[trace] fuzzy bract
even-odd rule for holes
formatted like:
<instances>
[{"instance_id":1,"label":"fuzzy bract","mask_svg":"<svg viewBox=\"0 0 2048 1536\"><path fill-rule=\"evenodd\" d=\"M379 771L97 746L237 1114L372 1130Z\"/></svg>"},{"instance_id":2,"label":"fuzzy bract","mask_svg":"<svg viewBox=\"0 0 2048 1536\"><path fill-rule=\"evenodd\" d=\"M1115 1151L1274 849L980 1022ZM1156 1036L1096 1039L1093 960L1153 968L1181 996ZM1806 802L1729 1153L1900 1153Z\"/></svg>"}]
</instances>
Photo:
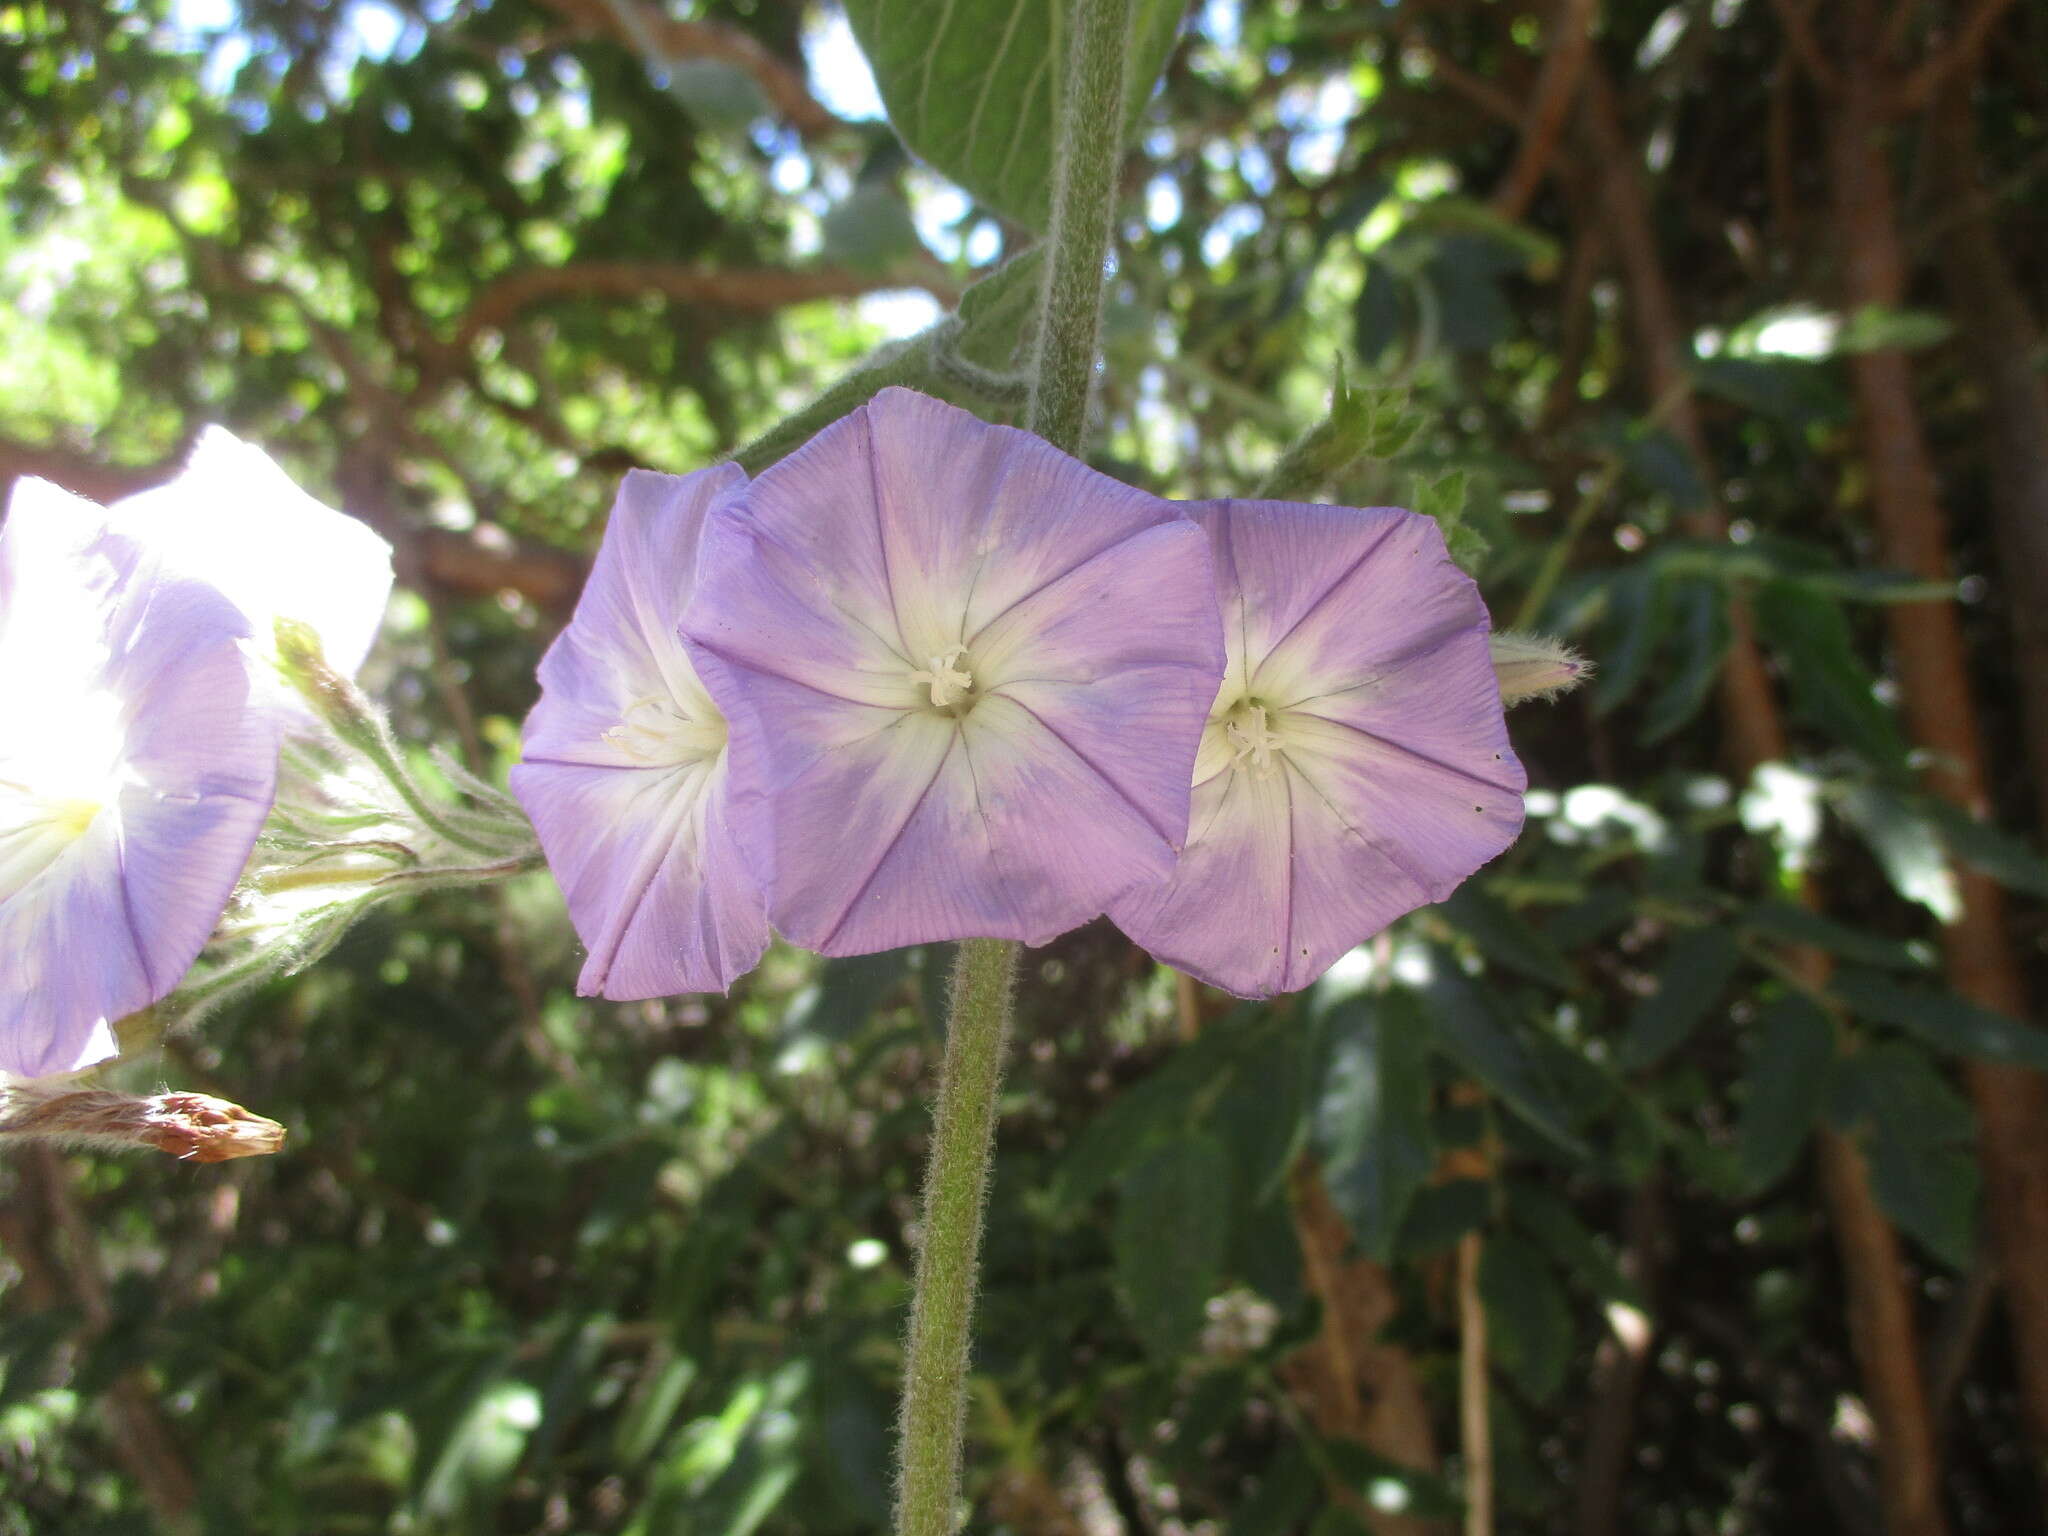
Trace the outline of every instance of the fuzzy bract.
<instances>
[{"instance_id":1,"label":"fuzzy bract","mask_svg":"<svg viewBox=\"0 0 2048 1536\"><path fill-rule=\"evenodd\" d=\"M1410 910L1439 900L1513 841L1522 824L1525 775L1509 744L1488 645L1489 619L1474 583L1450 562L1435 522L1406 510L1218 500L1187 508L1213 542L1228 658L1194 771L1193 809L1186 852L1176 869L1114 901L1110 917L1153 955L1232 993L1256 998L1305 987L1349 949Z\"/></svg>"},{"instance_id":2,"label":"fuzzy bract","mask_svg":"<svg viewBox=\"0 0 2048 1536\"><path fill-rule=\"evenodd\" d=\"M522 763L512 771L512 787L534 825L588 954L578 986L582 994L631 999L725 989L760 958L769 934L752 860L735 841L727 819L731 786L725 717L703 687L676 630L699 597L699 541L708 514L746 489L745 473L729 464L681 478L637 470L626 476L574 618L541 663L542 696L524 726Z\"/></svg>"},{"instance_id":3,"label":"fuzzy bract","mask_svg":"<svg viewBox=\"0 0 2048 1536\"><path fill-rule=\"evenodd\" d=\"M764 874L773 924L794 941L833 956L971 935L1042 942L1096 915L1126 886L1170 871L1186 831L1190 768L1223 663L1207 541L1167 503L1102 476L1038 439L902 389L888 389L767 471L706 529L701 592L683 627L702 676L732 723L735 822Z\"/></svg>"}]
</instances>

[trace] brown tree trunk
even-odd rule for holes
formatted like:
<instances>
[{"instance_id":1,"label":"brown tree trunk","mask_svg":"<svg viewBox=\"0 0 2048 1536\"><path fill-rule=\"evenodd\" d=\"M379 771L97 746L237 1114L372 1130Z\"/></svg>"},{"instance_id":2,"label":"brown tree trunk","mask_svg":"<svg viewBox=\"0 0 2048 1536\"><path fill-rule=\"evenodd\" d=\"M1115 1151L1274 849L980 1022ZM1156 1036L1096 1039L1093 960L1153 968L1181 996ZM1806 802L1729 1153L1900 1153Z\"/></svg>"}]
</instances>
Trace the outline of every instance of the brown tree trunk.
<instances>
[{"instance_id":1,"label":"brown tree trunk","mask_svg":"<svg viewBox=\"0 0 2048 1536\"><path fill-rule=\"evenodd\" d=\"M2001 1260L2020 1384L2037 1448L2048 1449L2048 1154L2042 1139L2048 1087L2039 1073L1973 1060L1965 1073L1975 1104L1993 1235ZM1844 309L1899 306L1906 297L1906 262L1899 230L1885 128L1890 82L1881 57L1883 22L1871 0L1845 6L1846 36L1827 128ZM1897 349L1856 353L1850 367L1882 560L1935 582L1949 579L1946 520L1913 394L1907 357ZM1983 756L1961 629L1952 603L1926 602L1888 606L1890 635L1909 734L1929 758L1927 787L1975 817L1989 812ZM1958 994L2016 1018L2028 1013L2024 986L2006 930L2002 890L1967 867L1956 870L1963 912L1941 935L1948 979Z\"/></svg>"},{"instance_id":2,"label":"brown tree trunk","mask_svg":"<svg viewBox=\"0 0 2048 1536\"><path fill-rule=\"evenodd\" d=\"M2036 831L2048 836L2048 386L2034 365L2042 340L2040 326L1997 242L1991 208L1984 195L1967 88L1949 90L1937 105L1930 127L1950 196L1938 249L1951 316L1955 319L1985 411L1985 442L1993 528L2005 614L2012 633L2013 671L2035 797Z\"/></svg>"},{"instance_id":3,"label":"brown tree trunk","mask_svg":"<svg viewBox=\"0 0 2048 1536\"><path fill-rule=\"evenodd\" d=\"M1847 1139L1825 1128L1820 1135L1821 1188L1844 1269L1851 1338L1879 1435L1878 1474L1885 1491L1887 1529L1895 1536L1941 1536L1948 1530L1939 1502L1940 1472L1938 1444L1922 1374L1919 1338L1897 1233L1877 1205L1861 1156ZM1699 538L1726 538L1726 518L1712 489L1717 481L1694 397L1682 363L1681 325L1655 237L1648 198L1611 84L1597 65L1589 70L1585 87L1587 129L1602 179L1602 202L1621 263L1649 391L1710 493L1706 504L1686 516L1687 529ZM1720 719L1734 771L1744 779L1761 763L1785 759L1789 752L1781 715L1747 606L1738 598L1730 603L1731 644L1716 686ZM1819 950L1796 949L1789 958L1800 973L1815 981L1825 979L1830 961ZM1802 880L1798 895L1803 904L1819 906L1818 893ZM1612 1528L1595 1524L1589 1536Z\"/></svg>"},{"instance_id":4,"label":"brown tree trunk","mask_svg":"<svg viewBox=\"0 0 2048 1536\"><path fill-rule=\"evenodd\" d=\"M1351 1234L1312 1158L1302 1157L1289 1173L1289 1196L1307 1284L1323 1308L1319 1334L1284 1363L1279 1374L1321 1435L1353 1440L1396 1463L1420 1470L1435 1470L1439 1459L1420 1375L1407 1351L1378 1339L1399 1304L1388 1271L1368 1258L1350 1256ZM1377 1536L1433 1536L1439 1527L1418 1517L1377 1509L1354 1497L1350 1507Z\"/></svg>"}]
</instances>

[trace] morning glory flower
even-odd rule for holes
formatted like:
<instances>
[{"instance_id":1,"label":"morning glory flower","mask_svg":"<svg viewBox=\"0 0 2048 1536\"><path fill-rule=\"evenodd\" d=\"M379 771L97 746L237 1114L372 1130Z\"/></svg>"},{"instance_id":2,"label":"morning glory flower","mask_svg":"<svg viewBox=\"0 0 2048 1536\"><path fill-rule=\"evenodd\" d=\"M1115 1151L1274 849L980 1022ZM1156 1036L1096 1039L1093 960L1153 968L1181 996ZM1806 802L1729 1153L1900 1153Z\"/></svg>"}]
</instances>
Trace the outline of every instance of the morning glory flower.
<instances>
[{"instance_id":1,"label":"morning glory flower","mask_svg":"<svg viewBox=\"0 0 2048 1536\"><path fill-rule=\"evenodd\" d=\"M248 617L253 648L266 657L275 656L274 627L280 617L311 627L330 666L348 677L357 673L379 631L393 581L390 546L363 522L327 507L296 485L262 450L210 425L200 434L181 473L160 487L125 498L108 509L113 529L148 545L169 567L216 587ZM265 690L282 694L285 685L264 676Z\"/></svg>"},{"instance_id":2,"label":"morning glory flower","mask_svg":"<svg viewBox=\"0 0 2048 1536\"><path fill-rule=\"evenodd\" d=\"M579 982L580 993L622 1000L725 989L758 960L769 938L763 899L749 860L728 827L729 783L726 718L705 690L676 630L697 595L700 537L707 515L745 490L747 478L737 466L725 465L681 478L639 470L626 475L574 618L540 663L542 695L523 728L523 762L511 771L512 789L531 818L588 954Z\"/></svg>"},{"instance_id":3,"label":"morning glory flower","mask_svg":"<svg viewBox=\"0 0 2048 1536\"><path fill-rule=\"evenodd\" d=\"M77 1070L116 1054L113 1022L164 997L177 984L220 918L271 805L278 748L274 719L253 705L245 616L212 586L167 568L150 547L110 530L103 510L39 480L18 481L0 537L0 1072L27 1079Z\"/></svg>"},{"instance_id":4,"label":"morning glory flower","mask_svg":"<svg viewBox=\"0 0 2048 1536\"><path fill-rule=\"evenodd\" d=\"M731 722L735 816L766 885L773 924L793 941L832 956L972 935L1042 942L1092 917L1130 883L1169 872L1186 831L1190 768L1223 663L1207 540L1167 503L1098 474L1040 440L903 389L888 389L772 468L706 528L701 591L683 626L701 675Z\"/></svg>"},{"instance_id":5,"label":"morning glory flower","mask_svg":"<svg viewBox=\"0 0 2048 1536\"><path fill-rule=\"evenodd\" d=\"M1194 771L1193 808L1186 854L1171 875L1125 894L1108 909L1119 927L1156 957L1237 995L1256 997L1304 988L1347 950L1412 909L1438 901L1513 841L1522 823L1525 774L1509 745L1488 642L1489 619L1474 583L1451 563L1435 522L1404 510L1219 500L1188 508L1214 544L1228 658Z\"/></svg>"}]
</instances>

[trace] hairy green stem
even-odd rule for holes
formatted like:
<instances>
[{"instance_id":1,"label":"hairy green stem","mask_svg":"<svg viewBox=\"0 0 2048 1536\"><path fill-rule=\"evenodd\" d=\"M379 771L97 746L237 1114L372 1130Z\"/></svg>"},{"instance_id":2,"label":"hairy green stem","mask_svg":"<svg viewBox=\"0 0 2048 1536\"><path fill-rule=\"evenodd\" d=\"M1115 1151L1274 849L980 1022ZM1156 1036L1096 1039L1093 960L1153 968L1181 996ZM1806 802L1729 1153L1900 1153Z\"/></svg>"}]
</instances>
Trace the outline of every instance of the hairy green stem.
<instances>
[{"instance_id":1,"label":"hairy green stem","mask_svg":"<svg viewBox=\"0 0 2048 1536\"><path fill-rule=\"evenodd\" d=\"M1061 130L1054 170L1052 215L1028 423L1031 430L1064 451L1078 453L1085 428L1099 340L1104 269L1109 251L1120 167L1130 0L1078 0L1067 8L1075 30L1062 105Z\"/></svg>"},{"instance_id":2,"label":"hairy green stem","mask_svg":"<svg viewBox=\"0 0 2048 1536\"><path fill-rule=\"evenodd\" d=\"M918 1252L899 1434L896 1536L952 1536L960 1480L966 1380L985 1198L989 1176L997 1096L1009 1034L1012 994L1020 945L1006 940L967 940L961 945L954 971L943 1066L924 1192L922 1241Z\"/></svg>"},{"instance_id":3,"label":"hairy green stem","mask_svg":"<svg viewBox=\"0 0 2048 1536\"><path fill-rule=\"evenodd\" d=\"M1012 994L1021 946L1011 940L964 941L956 963L932 1145L928 1160L900 1419L896 1536L952 1536L959 1499L968 1363L997 1100L1010 1028ZM1081 445L1099 338L1103 281L1119 161L1130 0L1074 0L1067 10L1075 24L1055 167L1053 213L1031 381L1028 426L1056 447L1075 453Z\"/></svg>"}]
</instances>

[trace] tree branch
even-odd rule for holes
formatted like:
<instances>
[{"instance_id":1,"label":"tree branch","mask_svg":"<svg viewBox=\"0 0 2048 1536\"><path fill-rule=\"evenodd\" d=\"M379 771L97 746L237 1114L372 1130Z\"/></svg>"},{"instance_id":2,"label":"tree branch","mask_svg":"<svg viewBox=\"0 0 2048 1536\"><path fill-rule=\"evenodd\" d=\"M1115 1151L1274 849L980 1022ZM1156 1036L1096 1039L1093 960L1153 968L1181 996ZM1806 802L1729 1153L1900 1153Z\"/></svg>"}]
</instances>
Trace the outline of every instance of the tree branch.
<instances>
[{"instance_id":1,"label":"tree branch","mask_svg":"<svg viewBox=\"0 0 2048 1536\"><path fill-rule=\"evenodd\" d=\"M1953 37L1907 74L1897 87L1892 105L1895 113L1913 113L1925 108L1948 80L1972 65L1994 28L2010 8L2013 0L1978 0Z\"/></svg>"},{"instance_id":2,"label":"tree branch","mask_svg":"<svg viewBox=\"0 0 2048 1536\"><path fill-rule=\"evenodd\" d=\"M1806 72L1822 90L1832 93L1840 88L1840 75L1828 58L1813 28L1809 0L1773 0L1794 55Z\"/></svg>"},{"instance_id":3,"label":"tree branch","mask_svg":"<svg viewBox=\"0 0 2048 1536\"><path fill-rule=\"evenodd\" d=\"M805 270L697 267L678 263L593 260L513 271L482 284L458 322L452 342L462 350L485 331L498 330L526 310L555 298L578 297L628 300L651 297L753 313L766 313L788 305L820 299L847 298L895 288L918 287L949 305L958 298L959 284L934 262L882 272L859 272L829 267Z\"/></svg>"},{"instance_id":4,"label":"tree branch","mask_svg":"<svg viewBox=\"0 0 2048 1536\"><path fill-rule=\"evenodd\" d=\"M641 0L542 0L547 7L571 22L580 35L611 38L644 57L648 64L666 69L684 60L713 60L733 66L752 79L772 109L807 139L845 130L849 125L812 96L803 72L773 53L755 38L737 28L711 21L678 19Z\"/></svg>"},{"instance_id":5,"label":"tree branch","mask_svg":"<svg viewBox=\"0 0 2048 1536\"><path fill-rule=\"evenodd\" d=\"M1516 157L1492 199L1494 212L1511 221L1521 220L1556 157L1592 42L1592 29L1597 17L1597 0L1559 0L1551 37L1525 121Z\"/></svg>"}]
</instances>

